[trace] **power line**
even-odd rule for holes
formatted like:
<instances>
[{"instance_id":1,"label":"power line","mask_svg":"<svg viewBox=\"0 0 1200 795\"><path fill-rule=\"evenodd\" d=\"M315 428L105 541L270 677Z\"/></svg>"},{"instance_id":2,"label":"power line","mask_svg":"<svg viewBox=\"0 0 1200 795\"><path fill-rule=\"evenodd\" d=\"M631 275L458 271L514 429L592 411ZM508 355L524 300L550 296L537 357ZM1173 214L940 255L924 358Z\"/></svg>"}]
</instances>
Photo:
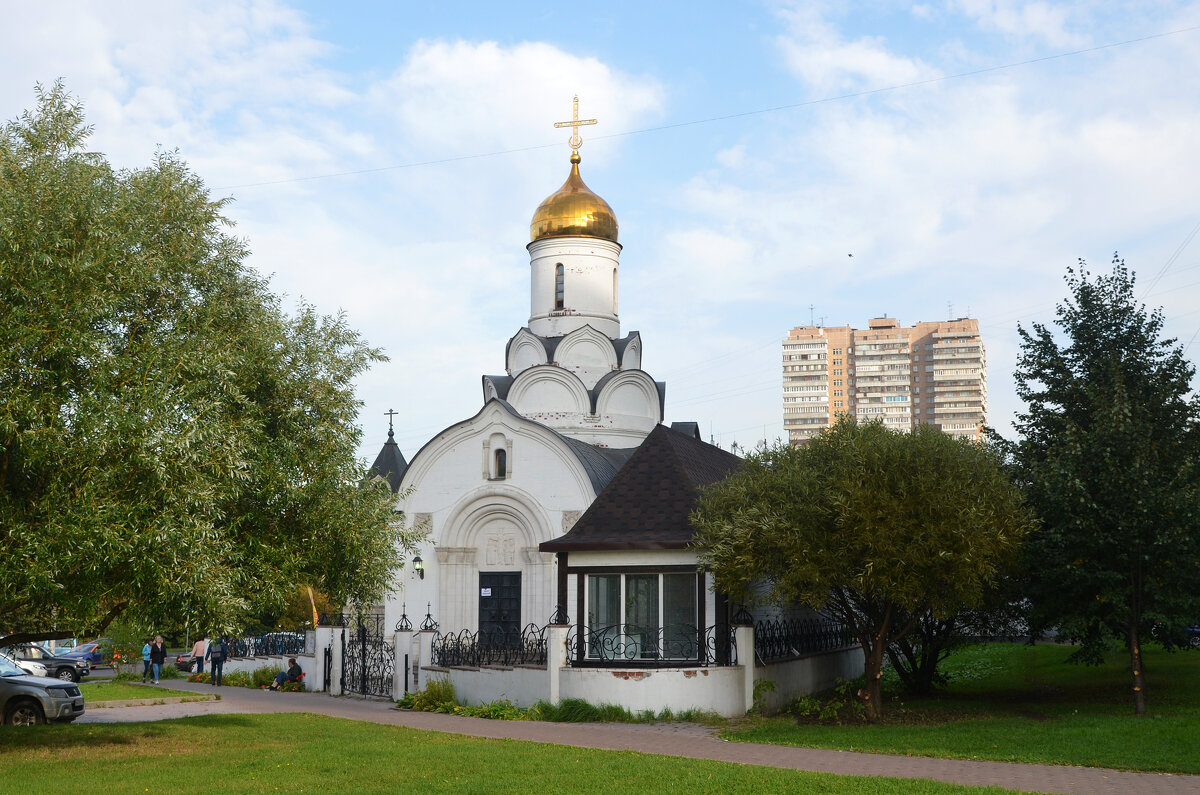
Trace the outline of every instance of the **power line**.
<instances>
[{"instance_id":1,"label":"power line","mask_svg":"<svg viewBox=\"0 0 1200 795\"><path fill-rule=\"evenodd\" d=\"M665 131L813 106L972 77L1005 70L1102 51L1200 30L1197 25L1125 40L957 73L799 102L620 132L592 136L590 140L612 139ZM220 187L213 190L230 190L268 186L423 167L476 159L480 159L560 147L563 142L555 142L480 153L448 157L400 164Z\"/></svg>"},{"instance_id":2,"label":"power line","mask_svg":"<svg viewBox=\"0 0 1200 795\"><path fill-rule=\"evenodd\" d=\"M1183 252L1200 231L1200 221L1198 221L1181 243L1167 260L1164 265L1150 283L1144 289L1141 299L1145 300L1151 290Z\"/></svg>"}]
</instances>

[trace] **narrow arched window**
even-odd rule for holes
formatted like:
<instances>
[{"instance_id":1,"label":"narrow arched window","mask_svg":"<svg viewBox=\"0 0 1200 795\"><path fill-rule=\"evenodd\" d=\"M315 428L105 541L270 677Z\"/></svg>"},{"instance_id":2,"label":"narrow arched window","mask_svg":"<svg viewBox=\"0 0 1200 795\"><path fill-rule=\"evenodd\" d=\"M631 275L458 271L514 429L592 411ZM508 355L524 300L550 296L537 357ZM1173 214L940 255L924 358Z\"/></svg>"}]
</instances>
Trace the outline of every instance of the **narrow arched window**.
<instances>
[{"instance_id":1,"label":"narrow arched window","mask_svg":"<svg viewBox=\"0 0 1200 795\"><path fill-rule=\"evenodd\" d=\"M614 267L612 274L612 279L613 313L614 315L618 314L618 290L617 271Z\"/></svg>"},{"instance_id":2,"label":"narrow arched window","mask_svg":"<svg viewBox=\"0 0 1200 795\"><path fill-rule=\"evenodd\" d=\"M502 449L495 452L495 479L505 479L507 470L506 451Z\"/></svg>"},{"instance_id":3,"label":"narrow arched window","mask_svg":"<svg viewBox=\"0 0 1200 795\"><path fill-rule=\"evenodd\" d=\"M564 268L561 263L556 265L555 276L555 310L562 310L564 307L564 297L565 293L564 284Z\"/></svg>"}]
</instances>

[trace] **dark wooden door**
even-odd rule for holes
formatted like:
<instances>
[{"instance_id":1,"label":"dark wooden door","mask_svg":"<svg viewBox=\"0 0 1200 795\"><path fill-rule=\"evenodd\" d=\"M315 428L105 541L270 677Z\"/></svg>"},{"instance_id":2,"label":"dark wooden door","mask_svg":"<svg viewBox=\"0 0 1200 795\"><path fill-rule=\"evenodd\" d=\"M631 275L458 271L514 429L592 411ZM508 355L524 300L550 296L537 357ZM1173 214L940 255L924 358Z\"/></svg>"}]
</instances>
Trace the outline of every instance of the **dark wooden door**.
<instances>
[{"instance_id":1,"label":"dark wooden door","mask_svg":"<svg viewBox=\"0 0 1200 795\"><path fill-rule=\"evenodd\" d=\"M481 572L479 579L479 637L481 642L487 645L505 645L519 641L520 633L521 598L521 572Z\"/></svg>"}]
</instances>

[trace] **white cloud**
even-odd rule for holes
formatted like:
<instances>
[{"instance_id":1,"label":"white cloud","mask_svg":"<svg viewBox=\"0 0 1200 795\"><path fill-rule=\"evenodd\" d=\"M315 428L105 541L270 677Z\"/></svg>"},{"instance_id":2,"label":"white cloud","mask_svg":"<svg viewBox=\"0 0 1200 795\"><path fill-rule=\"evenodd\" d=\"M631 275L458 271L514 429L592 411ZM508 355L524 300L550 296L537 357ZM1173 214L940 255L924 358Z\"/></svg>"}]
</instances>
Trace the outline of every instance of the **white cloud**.
<instances>
[{"instance_id":1,"label":"white cloud","mask_svg":"<svg viewBox=\"0 0 1200 795\"><path fill-rule=\"evenodd\" d=\"M591 137L627 130L648 116L662 112L663 92L652 80L627 76L594 58L576 56L549 44L535 42L506 47L493 42L419 41L393 76L372 88L369 100L394 118L403 137L411 143L436 152L480 152L565 139L551 124L571 118L571 97L579 94L581 119L599 118L602 125L580 129L585 142Z\"/></svg>"},{"instance_id":2,"label":"white cloud","mask_svg":"<svg viewBox=\"0 0 1200 795\"><path fill-rule=\"evenodd\" d=\"M1084 47L1090 43L1089 37L1080 33L1072 33L1067 30L1074 21L1085 22L1086 6L1079 4L1056 5L1040 1L1028 2L1021 0L955 0L951 5L978 23L981 28L1020 38L1036 38L1053 47L1062 49Z\"/></svg>"},{"instance_id":3,"label":"white cloud","mask_svg":"<svg viewBox=\"0 0 1200 795\"><path fill-rule=\"evenodd\" d=\"M846 41L827 19L823 8L818 4L803 3L778 11L787 29L785 34L777 37L776 42L789 70L819 93L877 88L908 83L940 76L938 71L918 59L897 55L889 51L883 36L862 36Z\"/></svg>"}]
</instances>

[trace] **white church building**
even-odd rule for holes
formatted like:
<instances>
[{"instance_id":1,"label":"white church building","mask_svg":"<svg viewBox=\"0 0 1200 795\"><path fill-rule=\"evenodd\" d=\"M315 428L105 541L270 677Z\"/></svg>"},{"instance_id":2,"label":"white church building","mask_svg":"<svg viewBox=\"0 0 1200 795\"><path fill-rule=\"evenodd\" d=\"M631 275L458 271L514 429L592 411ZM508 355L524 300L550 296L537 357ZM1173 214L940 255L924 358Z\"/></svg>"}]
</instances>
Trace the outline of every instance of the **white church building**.
<instances>
[{"instance_id":1,"label":"white church building","mask_svg":"<svg viewBox=\"0 0 1200 795\"><path fill-rule=\"evenodd\" d=\"M429 532L409 564L396 573L395 592L383 608L382 626L396 629L396 660L410 660L404 679L414 689L432 677L451 678L461 699L474 703L505 699L518 703L574 697L636 709L702 708L733 715L749 709L755 680L778 679L777 699L831 684L837 676L856 676L860 654L829 633L818 653L807 653L792 637L805 628L779 619L757 630L775 634L775 657L784 662L767 671L768 657L755 653L753 618L742 611L741 628L733 628L732 611L697 564L687 517L699 489L736 469L740 459L700 440L695 422L664 426L666 386L642 369L643 340L636 330L623 334L618 312L620 253L617 218L609 204L586 186L581 176L576 127L567 181L535 209L530 230L530 313L504 349L504 374L482 376L482 406L476 414L448 426L406 462L390 433L373 470L394 488L403 520ZM535 660L513 650L532 644L540 651Z\"/></svg>"}]
</instances>

